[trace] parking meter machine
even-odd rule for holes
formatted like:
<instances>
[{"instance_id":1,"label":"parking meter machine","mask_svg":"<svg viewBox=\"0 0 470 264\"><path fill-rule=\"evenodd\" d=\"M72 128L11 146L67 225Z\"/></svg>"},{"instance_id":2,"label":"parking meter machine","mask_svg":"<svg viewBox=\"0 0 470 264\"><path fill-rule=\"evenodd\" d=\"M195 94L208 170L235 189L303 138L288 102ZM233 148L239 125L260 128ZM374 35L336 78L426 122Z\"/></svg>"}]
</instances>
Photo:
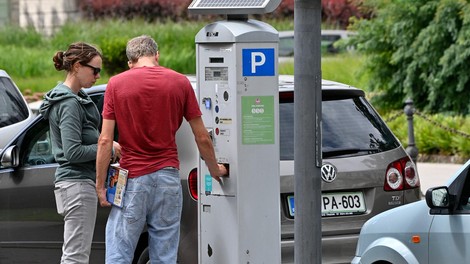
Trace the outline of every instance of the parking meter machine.
<instances>
[{"instance_id":1,"label":"parking meter machine","mask_svg":"<svg viewBox=\"0 0 470 264\"><path fill-rule=\"evenodd\" d=\"M203 160L200 160L198 184L199 192L198 208L199 220L199 263L217 264L264 263L281 263L280 236L280 194L279 161L279 128L278 55L278 32L266 23L241 17L213 23L206 26L196 35L197 65L197 80L198 98L202 112L202 118L212 138L219 163L224 163L229 170L229 177L223 177L221 184L212 178Z\"/></svg>"}]
</instances>

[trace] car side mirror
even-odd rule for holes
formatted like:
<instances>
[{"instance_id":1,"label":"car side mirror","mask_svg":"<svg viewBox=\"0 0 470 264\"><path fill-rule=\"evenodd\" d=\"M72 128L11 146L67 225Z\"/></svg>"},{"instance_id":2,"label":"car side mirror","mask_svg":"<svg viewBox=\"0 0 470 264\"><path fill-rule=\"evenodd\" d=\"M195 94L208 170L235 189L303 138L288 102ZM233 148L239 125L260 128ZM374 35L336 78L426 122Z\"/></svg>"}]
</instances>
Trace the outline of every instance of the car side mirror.
<instances>
[{"instance_id":1,"label":"car side mirror","mask_svg":"<svg viewBox=\"0 0 470 264\"><path fill-rule=\"evenodd\" d=\"M428 189L425 196L426 202L428 206L432 209L436 209L441 208L449 209L451 207L452 203L452 197L449 193L448 188L445 186L440 186L442 187L437 187Z\"/></svg>"},{"instance_id":2,"label":"car side mirror","mask_svg":"<svg viewBox=\"0 0 470 264\"><path fill-rule=\"evenodd\" d=\"M11 146L7 148L6 148L1 157L0 162L0 168L6 168L17 167L19 164L19 154L18 147L16 146Z\"/></svg>"}]
</instances>

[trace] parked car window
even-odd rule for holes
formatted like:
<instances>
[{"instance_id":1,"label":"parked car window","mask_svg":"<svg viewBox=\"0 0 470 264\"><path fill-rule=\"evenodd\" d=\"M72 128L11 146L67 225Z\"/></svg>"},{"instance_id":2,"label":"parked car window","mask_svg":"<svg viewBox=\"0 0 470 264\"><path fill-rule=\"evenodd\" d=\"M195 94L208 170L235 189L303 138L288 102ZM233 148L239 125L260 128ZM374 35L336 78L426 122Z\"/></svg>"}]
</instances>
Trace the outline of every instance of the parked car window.
<instances>
[{"instance_id":1,"label":"parked car window","mask_svg":"<svg viewBox=\"0 0 470 264\"><path fill-rule=\"evenodd\" d=\"M353 156L368 155L393 149L398 147L399 143L377 114L364 98L359 97L349 99L325 101L322 102L322 144L323 158L335 156ZM294 102L280 103L280 152L281 160L294 160Z\"/></svg>"},{"instance_id":2,"label":"parked car window","mask_svg":"<svg viewBox=\"0 0 470 264\"><path fill-rule=\"evenodd\" d=\"M17 90L14 86L10 79L6 78L0 78L0 128L3 127L20 122L28 118L29 114L27 110L28 108L25 103L23 99L21 94L16 92Z\"/></svg>"},{"instance_id":3,"label":"parked car window","mask_svg":"<svg viewBox=\"0 0 470 264\"><path fill-rule=\"evenodd\" d=\"M285 37L287 38L280 38L279 41L279 56L283 56L286 57L290 56L294 56L294 40L293 36L292 38Z\"/></svg>"},{"instance_id":4,"label":"parked car window","mask_svg":"<svg viewBox=\"0 0 470 264\"><path fill-rule=\"evenodd\" d=\"M25 151L24 162L25 166L31 166L56 163L54 156L52 152L52 143L50 135L48 122L42 121L30 131L26 134L25 141L28 144L24 144Z\"/></svg>"},{"instance_id":5,"label":"parked car window","mask_svg":"<svg viewBox=\"0 0 470 264\"><path fill-rule=\"evenodd\" d=\"M321 52L325 54L332 54L337 53L343 51L343 48L337 47L336 48L335 43L343 42L343 41L356 34L356 32L349 31L343 30L321 30ZM279 57L294 57L294 44L295 46L294 37L294 31L279 31ZM352 50L354 49L351 45L345 48L348 50Z\"/></svg>"},{"instance_id":6,"label":"parked car window","mask_svg":"<svg viewBox=\"0 0 470 264\"><path fill-rule=\"evenodd\" d=\"M90 96L90 97L97 107L100 114L102 113L104 98L104 93L99 93L101 94L95 94Z\"/></svg>"},{"instance_id":7,"label":"parked car window","mask_svg":"<svg viewBox=\"0 0 470 264\"><path fill-rule=\"evenodd\" d=\"M322 35L321 37L322 45L323 43L327 44L330 44L335 42L341 39L341 36L339 35Z\"/></svg>"},{"instance_id":8,"label":"parked car window","mask_svg":"<svg viewBox=\"0 0 470 264\"><path fill-rule=\"evenodd\" d=\"M97 107L100 114L100 115L102 114L104 99L104 93L96 93L91 95L90 96L90 97ZM116 123L114 133L114 141L118 141L118 126ZM99 126L99 131L101 131L102 125L102 117Z\"/></svg>"}]
</instances>

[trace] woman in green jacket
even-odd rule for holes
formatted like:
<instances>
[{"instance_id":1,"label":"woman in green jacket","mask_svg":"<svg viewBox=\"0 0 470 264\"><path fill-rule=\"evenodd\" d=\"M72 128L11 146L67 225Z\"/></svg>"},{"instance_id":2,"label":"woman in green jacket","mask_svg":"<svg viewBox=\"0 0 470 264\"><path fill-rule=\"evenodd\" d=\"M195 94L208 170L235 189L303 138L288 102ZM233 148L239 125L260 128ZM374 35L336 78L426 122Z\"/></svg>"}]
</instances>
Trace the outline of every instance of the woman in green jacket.
<instances>
[{"instance_id":1,"label":"woman in green jacket","mask_svg":"<svg viewBox=\"0 0 470 264\"><path fill-rule=\"evenodd\" d=\"M59 84L44 96L44 101L40 109L40 113L49 120L53 151L56 161L60 164L55 174L55 194L58 213L64 217L64 240L61 263L88 263L94 229L97 210L97 196L95 191L97 142L99 135L100 114L96 106L90 98L82 88L88 88L95 84L100 75L102 63L102 55L94 46L81 42L71 44L67 50L57 52L52 59L57 70L65 70L67 74L64 82ZM120 147L115 143L116 153L120 152Z\"/></svg>"}]
</instances>

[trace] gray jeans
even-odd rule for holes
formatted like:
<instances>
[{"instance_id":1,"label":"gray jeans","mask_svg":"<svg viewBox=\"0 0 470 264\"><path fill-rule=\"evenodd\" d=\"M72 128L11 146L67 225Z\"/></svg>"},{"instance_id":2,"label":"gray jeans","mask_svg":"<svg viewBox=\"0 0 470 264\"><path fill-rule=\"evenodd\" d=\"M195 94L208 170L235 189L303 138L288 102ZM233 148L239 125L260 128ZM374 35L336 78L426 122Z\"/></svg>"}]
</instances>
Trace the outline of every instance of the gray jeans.
<instances>
[{"instance_id":1,"label":"gray jeans","mask_svg":"<svg viewBox=\"0 0 470 264\"><path fill-rule=\"evenodd\" d=\"M97 197L95 189L95 183L90 180L84 180L82 181L62 181L56 183L54 192L56 200L57 210L60 215L64 216L64 243L62 249L63 252L60 264L75 263L79 263L88 264L95 224L97 211Z\"/></svg>"}]
</instances>

